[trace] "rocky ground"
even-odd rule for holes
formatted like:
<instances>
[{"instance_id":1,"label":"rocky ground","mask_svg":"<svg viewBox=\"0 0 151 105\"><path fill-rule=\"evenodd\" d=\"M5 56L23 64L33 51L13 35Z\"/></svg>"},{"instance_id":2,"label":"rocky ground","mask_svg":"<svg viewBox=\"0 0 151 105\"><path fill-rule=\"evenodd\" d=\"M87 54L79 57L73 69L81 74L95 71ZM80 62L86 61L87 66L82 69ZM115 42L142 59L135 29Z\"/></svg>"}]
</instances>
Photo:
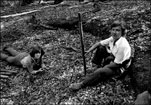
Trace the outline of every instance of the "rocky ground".
<instances>
[{"instance_id":1,"label":"rocky ground","mask_svg":"<svg viewBox=\"0 0 151 105\"><path fill-rule=\"evenodd\" d=\"M76 93L70 92L68 88L71 83L81 81L82 77L84 76L82 56L81 52L80 35L77 30L67 30L59 28L56 30L52 30L40 27L33 25L29 20L31 15L35 15L38 21L43 24L49 23L49 22L61 17L67 18L68 17L73 17L78 15L78 12L82 12L94 9L93 8L93 4L82 5L78 7L70 7L74 5L79 5L79 3L75 1L70 2L68 1L66 5L60 5L56 7L51 6L40 10L40 11L20 16L5 18L1 18L1 49L5 46L11 46L15 48L20 51L28 51L29 46L33 45L34 43L38 43L42 45L46 53L43 59L44 65L43 70L45 71L44 73L35 75L32 81L29 80L27 72L24 69L8 65L5 61L0 61L2 70L17 71L17 74L9 76L9 79L1 79L1 84L0 88L1 96L0 100L2 105L69 105L133 105L135 98L134 92L130 84L129 77L127 77L123 80L110 80L106 82L101 83L94 87L88 87L77 92ZM137 1L125 0L123 1L112 1L108 4L101 4L101 9L99 12L86 14L85 17L90 18L99 16L102 20L104 19L123 18L126 23L127 33L127 37L131 44L135 50L135 70L137 81L139 85L139 90L142 91L146 89L147 87L149 71L151 68L150 62L151 58L150 53L151 46L150 42L151 38L151 14L150 3L143 1ZM84 41L85 49L87 49L98 40L102 39L101 36L95 36L90 33L84 32ZM92 65L90 60L91 56L86 58L87 66L87 70L93 70ZM39 9L39 6L32 7L28 8L24 7L23 12L35 9ZM12 12L6 12L8 16L8 14L16 13L15 10ZM4 13L5 15L5 11L0 11ZM74 47L76 51L72 49ZM23 11L20 10L18 13Z\"/></svg>"}]
</instances>

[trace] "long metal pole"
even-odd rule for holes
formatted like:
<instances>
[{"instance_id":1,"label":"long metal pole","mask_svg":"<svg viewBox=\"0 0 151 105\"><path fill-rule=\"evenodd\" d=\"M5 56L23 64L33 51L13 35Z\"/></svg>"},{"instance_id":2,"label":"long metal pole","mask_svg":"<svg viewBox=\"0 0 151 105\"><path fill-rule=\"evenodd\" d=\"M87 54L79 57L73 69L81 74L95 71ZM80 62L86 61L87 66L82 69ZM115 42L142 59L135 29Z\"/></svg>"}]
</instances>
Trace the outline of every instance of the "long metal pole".
<instances>
[{"instance_id":1,"label":"long metal pole","mask_svg":"<svg viewBox=\"0 0 151 105\"><path fill-rule=\"evenodd\" d=\"M85 54L83 40L83 32L82 19L82 14L80 13L78 13L79 21L79 26L80 38L82 50L83 63L84 67L84 75L86 75L86 67Z\"/></svg>"}]
</instances>

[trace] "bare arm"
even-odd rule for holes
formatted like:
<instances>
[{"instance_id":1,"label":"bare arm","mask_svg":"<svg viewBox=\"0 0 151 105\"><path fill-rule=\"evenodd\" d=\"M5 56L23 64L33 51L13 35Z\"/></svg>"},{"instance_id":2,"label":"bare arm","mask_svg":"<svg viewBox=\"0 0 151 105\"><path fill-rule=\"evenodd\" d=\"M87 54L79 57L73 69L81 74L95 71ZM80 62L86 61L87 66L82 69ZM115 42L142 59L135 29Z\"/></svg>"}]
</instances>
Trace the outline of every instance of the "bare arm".
<instances>
[{"instance_id":1,"label":"bare arm","mask_svg":"<svg viewBox=\"0 0 151 105\"><path fill-rule=\"evenodd\" d=\"M94 51L100 44L101 46L100 42L95 43L88 51L87 49L86 53L88 53Z\"/></svg>"}]
</instances>

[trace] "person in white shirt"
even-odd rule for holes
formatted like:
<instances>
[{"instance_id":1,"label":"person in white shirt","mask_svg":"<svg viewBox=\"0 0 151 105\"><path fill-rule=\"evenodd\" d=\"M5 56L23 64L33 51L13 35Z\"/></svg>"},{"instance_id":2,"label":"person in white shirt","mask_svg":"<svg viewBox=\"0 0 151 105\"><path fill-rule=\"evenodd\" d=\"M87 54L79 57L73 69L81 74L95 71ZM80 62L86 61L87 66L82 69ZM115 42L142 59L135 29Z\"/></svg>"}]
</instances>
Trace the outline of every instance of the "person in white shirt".
<instances>
[{"instance_id":1,"label":"person in white shirt","mask_svg":"<svg viewBox=\"0 0 151 105\"><path fill-rule=\"evenodd\" d=\"M111 32L110 30L111 35L110 37L104 40L102 40L94 44L86 53L87 54L95 50L96 48L96 51L92 60L92 63L94 63L99 66L98 67L97 70L96 70L92 73L86 76L82 82L78 83L74 83L69 86L70 89L75 91L88 86L93 86L97 84L102 81L106 80L114 76L115 75L120 75L123 71L119 68L124 67L125 69L127 65L130 61L131 53L131 48L128 41L127 40L124 36L124 33L125 31L121 23L122 22L116 21L111 25Z\"/></svg>"}]
</instances>

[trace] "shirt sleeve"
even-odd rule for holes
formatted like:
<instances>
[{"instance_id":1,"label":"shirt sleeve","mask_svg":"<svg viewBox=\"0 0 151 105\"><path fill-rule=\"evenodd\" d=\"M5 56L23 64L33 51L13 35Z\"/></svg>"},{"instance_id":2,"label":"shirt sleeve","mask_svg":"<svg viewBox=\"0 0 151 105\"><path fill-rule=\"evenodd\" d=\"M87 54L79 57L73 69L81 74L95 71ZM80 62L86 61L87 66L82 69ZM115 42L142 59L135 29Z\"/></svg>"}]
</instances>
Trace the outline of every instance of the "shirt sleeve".
<instances>
[{"instance_id":1,"label":"shirt sleeve","mask_svg":"<svg viewBox=\"0 0 151 105\"><path fill-rule=\"evenodd\" d=\"M104 46L109 45L109 42L114 38L110 37L104 40L102 40L101 39L100 44Z\"/></svg>"},{"instance_id":2,"label":"shirt sleeve","mask_svg":"<svg viewBox=\"0 0 151 105\"><path fill-rule=\"evenodd\" d=\"M31 57L30 56L26 62L26 66L27 70L31 73L33 70L33 65Z\"/></svg>"},{"instance_id":3,"label":"shirt sleeve","mask_svg":"<svg viewBox=\"0 0 151 105\"><path fill-rule=\"evenodd\" d=\"M125 53L124 53L126 48L124 47L120 47L117 52L115 56L114 62L118 64L122 64L123 60L124 62Z\"/></svg>"}]
</instances>

